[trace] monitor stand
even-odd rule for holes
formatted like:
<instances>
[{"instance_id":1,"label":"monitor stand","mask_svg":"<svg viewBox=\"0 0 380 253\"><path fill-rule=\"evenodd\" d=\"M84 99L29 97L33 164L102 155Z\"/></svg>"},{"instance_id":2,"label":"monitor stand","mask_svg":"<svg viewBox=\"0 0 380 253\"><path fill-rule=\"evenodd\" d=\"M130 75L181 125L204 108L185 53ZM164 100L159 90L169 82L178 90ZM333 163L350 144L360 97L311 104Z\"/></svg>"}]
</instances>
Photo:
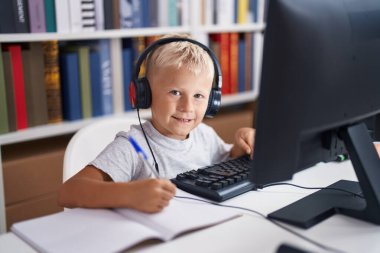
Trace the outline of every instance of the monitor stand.
<instances>
[{"instance_id":1,"label":"monitor stand","mask_svg":"<svg viewBox=\"0 0 380 253\"><path fill-rule=\"evenodd\" d=\"M268 215L269 218L281 221L303 228L309 228L331 216L338 213L380 225L380 160L369 135L366 125L362 123L343 128L340 132L341 137L344 141L359 182L341 180L329 186L330 187L343 189L365 196L362 198L351 194L333 190L325 189L316 192Z\"/></svg>"}]
</instances>

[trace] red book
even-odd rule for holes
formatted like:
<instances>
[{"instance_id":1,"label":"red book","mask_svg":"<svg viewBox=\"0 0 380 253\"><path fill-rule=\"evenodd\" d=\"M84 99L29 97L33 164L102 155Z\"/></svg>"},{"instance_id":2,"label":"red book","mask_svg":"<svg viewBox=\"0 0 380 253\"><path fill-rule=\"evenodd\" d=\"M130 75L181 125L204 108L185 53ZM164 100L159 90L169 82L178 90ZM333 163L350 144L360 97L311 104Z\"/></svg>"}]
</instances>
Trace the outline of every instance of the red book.
<instances>
[{"instance_id":1,"label":"red book","mask_svg":"<svg viewBox=\"0 0 380 253\"><path fill-rule=\"evenodd\" d=\"M238 60L239 54L238 50L239 34L237 33L231 33L230 36L230 65L229 63L230 69L230 93L234 94L237 93L238 89L238 72L239 58Z\"/></svg>"},{"instance_id":2,"label":"red book","mask_svg":"<svg viewBox=\"0 0 380 253\"><path fill-rule=\"evenodd\" d=\"M8 48L10 54L11 60L11 65L14 87L14 95L16 114L16 130L24 129L28 127L27 120L27 115L25 95L24 82L24 77L22 61L21 46L19 45L9 45Z\"/></svg>"},{"instance_id":3,"label":"red book","mask_svg":"<svg viewBox=\"0 0 380 253\"><path fill-rule=\"evenodd\" d=\"M230 62L229 57L230 59L229 50L229 34L227 33L220 33L218 34L214 34L210 37L212 41L212 42L216 45L212 46L218 48L219 54L218 53L219 62L222 74L222 94L229 94L230 92L230 70L229 66Z\"/></svg>"}]
</instances>

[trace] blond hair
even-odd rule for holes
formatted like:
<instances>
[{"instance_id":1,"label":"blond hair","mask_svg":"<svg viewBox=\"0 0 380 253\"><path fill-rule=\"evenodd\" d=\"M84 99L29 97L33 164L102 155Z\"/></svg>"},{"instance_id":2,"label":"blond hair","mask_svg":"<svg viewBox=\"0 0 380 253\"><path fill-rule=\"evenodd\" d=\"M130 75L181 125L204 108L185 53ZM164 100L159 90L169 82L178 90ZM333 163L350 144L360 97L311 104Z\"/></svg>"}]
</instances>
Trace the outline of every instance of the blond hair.
<instances>
[{"instance_id":1,"label":"blond hair","mask_svg":"<svg viewBox=\"0 0 380 253\"><path fill-rule=\"evenodd\" d=\"M160 69L160 68L173 67L176 69L185 68L191 73L195 75L199 75L202 73L207 73L212 80L214 76L214 65L209 54L205 50L199 46L193 43L186 41L176 41L161 45L157 48L147 56L146 74L149 80L149 75ZM176 34L174 35L167 35L160 38L190 38L189 36Z\"/></svg>"}]
</instances>

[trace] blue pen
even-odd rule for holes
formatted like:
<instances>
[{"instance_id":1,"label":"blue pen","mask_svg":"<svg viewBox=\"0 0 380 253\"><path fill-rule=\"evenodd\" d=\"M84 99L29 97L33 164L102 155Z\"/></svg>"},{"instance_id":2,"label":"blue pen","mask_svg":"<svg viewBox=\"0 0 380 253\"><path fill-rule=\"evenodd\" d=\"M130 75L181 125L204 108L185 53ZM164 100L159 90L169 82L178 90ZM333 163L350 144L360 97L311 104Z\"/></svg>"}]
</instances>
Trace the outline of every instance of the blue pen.
<instances>
[{"instance_id":1,"label":"blue pen","mask_svg":"<svg viewBox=\"0 0 380 253\"><path fill-rule=\"evenodd\" d=\"M145 165L146 166L150 169L156 178L159 178L159 174L157 172L148 162L148 158L146 154L140 146L133 137L129 136L128 139L134 148L139 157L142 159Z\"/></svg>"}]
</instances>

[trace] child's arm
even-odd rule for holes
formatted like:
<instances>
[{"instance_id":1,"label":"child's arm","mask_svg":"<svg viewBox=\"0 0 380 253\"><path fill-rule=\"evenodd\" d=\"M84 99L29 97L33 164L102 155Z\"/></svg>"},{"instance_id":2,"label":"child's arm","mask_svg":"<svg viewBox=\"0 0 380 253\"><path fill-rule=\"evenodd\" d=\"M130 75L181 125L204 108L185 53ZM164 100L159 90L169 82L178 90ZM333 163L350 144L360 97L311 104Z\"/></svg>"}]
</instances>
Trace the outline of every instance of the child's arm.
<instances>
[{"instance_id":1,"label":"child's arm","mask_svg":"<svg viewBox=\"0 0 380 253\"><path fill-rule=\"evenodd\" d=\"M104 208L112 208L125 207L135 209L140 211L152 213L161 211L169 202L175 194L176 187L169 180L161 179L150 179L140 180L122 183L117 182L113 182L109 175L93 166L86 166L85 168L64 183L60 188L58 201L59 205L66 207Z\"/></svg>"},{"instance_id":2,"label":"child's arm","mask_svg":"<svg viewBox=\"0 0 380 253\"><path fill-rule=\"evenodd\" d=\"M253 152L255 129L246 127L245 128L241 128L236 131L233 146L230 152L230 156L231 158L235 158L246 154L252 154Z\"/></svg>"}]
</instances>

